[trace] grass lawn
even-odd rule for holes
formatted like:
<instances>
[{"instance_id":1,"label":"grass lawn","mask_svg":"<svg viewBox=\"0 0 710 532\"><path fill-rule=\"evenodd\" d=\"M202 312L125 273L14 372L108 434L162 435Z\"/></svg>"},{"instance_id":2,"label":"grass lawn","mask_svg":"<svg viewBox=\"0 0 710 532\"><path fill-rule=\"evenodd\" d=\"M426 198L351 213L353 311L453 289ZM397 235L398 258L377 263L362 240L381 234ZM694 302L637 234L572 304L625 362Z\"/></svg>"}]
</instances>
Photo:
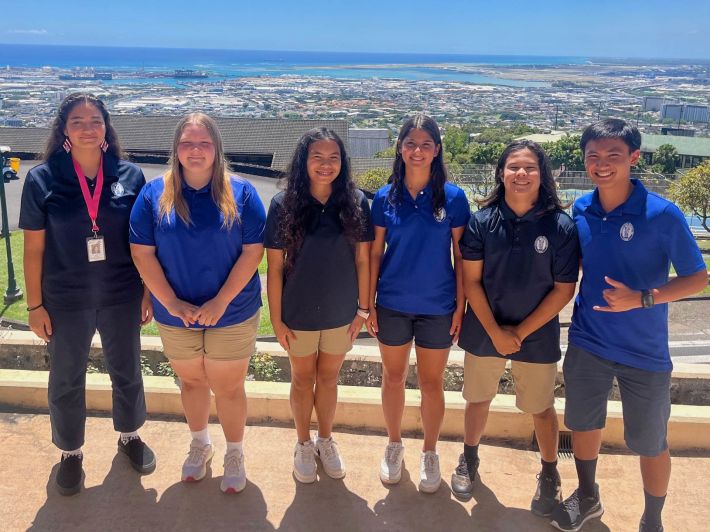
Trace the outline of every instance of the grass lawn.
<instances>
[{"instance_id":1,"label":"grass lawn","mask_svg":"<svg viewBox=\"0 0 710 532\"><path fill-rule=\"evenodd\" d=\"M27 323L28 318L23 268L23 236L21 231L14 231L10 237L13 263L16 281L25 296L20 300L9 305L2 304L0 308L0 317ZM0 291L3 297L8 285L7 259L5 239L0 239ZM258 336L272 336L273 332L269 316L267 300L265 290L262 294L263 307L258 332ZM142 335L158 336L158 331L154 321L143 328ZM259 266L259 274L266 274L266 260L265 255Z\"/></svg>"}]
</instances>

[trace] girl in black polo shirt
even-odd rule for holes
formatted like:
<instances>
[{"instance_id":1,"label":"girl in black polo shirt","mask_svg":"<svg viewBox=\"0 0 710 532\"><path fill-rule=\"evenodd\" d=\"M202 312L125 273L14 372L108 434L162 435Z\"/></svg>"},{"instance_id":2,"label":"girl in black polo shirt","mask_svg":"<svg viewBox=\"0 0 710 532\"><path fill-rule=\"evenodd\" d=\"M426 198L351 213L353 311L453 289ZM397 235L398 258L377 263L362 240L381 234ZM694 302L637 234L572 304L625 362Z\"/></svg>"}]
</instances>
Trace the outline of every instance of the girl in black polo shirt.
<instances>
[{"instance_id":1,"label":"girl in black polo shirt","mask_svg":"<svg viewBox=\"0 0 710 532\"><path fill-rule=\"evenodd\" d=\"M70 495L80 491L86 411L85 400L85 374L92 337L97 330L100 334L107 368L113 384L113 427L119 432L118 449L127 454L133 467L141 473L150 473L155 467L155 457L135 432L144 424L146 411L140 364L140 325L152 320L151 304L131 259L128 241L129 214L136 197L145 181L142 171L135 165L120 159L121 150L104 103L91 94L75 93L65 98L52 125L43 164L30 169L23 188L19 226L24 230L24 265L30 328L48 344L50 370L48 390L53 442L63 451L56 479L57 488L62 495Z\"/></svg>"},{"instance_id":2,"label":"girl in black polo shirt","mask_svg":"<svg viewBox=\"0 0 710 532\"><path fill-rule=\"evenodd\" d=\"M337 378L344 359L368 315L369 249L373 237L368 201L351 180L348 161L342 140L330 129L311 129L300 139L288 171L286 190L273 198L268 212L265 239L268 262L268 297L272 324L279 343L288 352L292 371L291 402L298 438L295 450L293 472L298 481L308 483L316 480L316 455L321 459L326 475L341 479L346 472L331 432L337 401ZM311 440L309 424L314 406L318 420L318 433L315 441Z\"/></svg>"}]
</instances>

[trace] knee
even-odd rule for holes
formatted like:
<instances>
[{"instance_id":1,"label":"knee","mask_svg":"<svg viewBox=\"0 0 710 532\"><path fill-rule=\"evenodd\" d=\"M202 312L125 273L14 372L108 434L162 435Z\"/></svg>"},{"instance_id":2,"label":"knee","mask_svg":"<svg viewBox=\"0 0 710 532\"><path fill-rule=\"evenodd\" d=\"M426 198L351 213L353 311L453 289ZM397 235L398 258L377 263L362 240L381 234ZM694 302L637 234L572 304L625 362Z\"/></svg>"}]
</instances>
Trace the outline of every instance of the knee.
<instances>
[{"instance_id":1,"label":"knee","mask_svg":"<svg viewBox=\"0 0 710 532\"><path fill-rule=\"evenodd\" d=\"M439 376L432 378L419 378L419 387L422 395L434 395L443 393L443 376Z\"/></svg>"},{"instance_id":2,"label":"knee","mask_svg":"<svg viewBox=\"0 0 710 532\"><path fill-rule=\"evenodd\" d=\"M181 389L186 392L204 389L209 389L209 384L205 375L200 376L196 375L192 375L187 377L179 377L181 385Z\"/></svg>"},{"instance_id":3,"label":"knee","mask_svg":"<svg viewBox=\"0 0 710 532\"><path fill-rule=\"evenodd\" d=\"M383 386L398 388L404 388L406 383L408 366L401 368L383 368Z\"/></svg>"},{"instance_id":4,"label":"knee","mask_svg":"<svg viewBox=\"0 0 710 532\"><path fill-rule=\"evenodd\" d=\"M292 388L298 391L312 390L316 380L315 371L309 371L301 371L293 372L292 375L291 382Z\"/></svg>"},{"instance_id":5,"label":"knee","mask_svg":"<svg viewBox=\"0 0 710 532\"><path fill-rule=\"evenodd\" d=\"M324 388L333 388L337 386L339 372L318 372L316 379L317 386Z\"/></svg>"},{"instance_id":6,"label":"knee","mask_svg":"<svg viewBox=\"0 0 710 532\"><path fill-rule=\"evenodd\" d=\"M241 396L245 393L243 384L235 384L231 383L227 386L212 386L211 388L214 394L217 401L224 400L235 400Z\"/></svg>"},{"instance_id":7,"label":"knee","mask_svg":"<svg viewBox=\"0 0 710 532\"><path fill-rule=\"evenodd\" d=\"M556 411L554 407L549 407L543 411L532 415L536 420L551 422L555 420L557 416Z\"/></svg>"}]
</instances>

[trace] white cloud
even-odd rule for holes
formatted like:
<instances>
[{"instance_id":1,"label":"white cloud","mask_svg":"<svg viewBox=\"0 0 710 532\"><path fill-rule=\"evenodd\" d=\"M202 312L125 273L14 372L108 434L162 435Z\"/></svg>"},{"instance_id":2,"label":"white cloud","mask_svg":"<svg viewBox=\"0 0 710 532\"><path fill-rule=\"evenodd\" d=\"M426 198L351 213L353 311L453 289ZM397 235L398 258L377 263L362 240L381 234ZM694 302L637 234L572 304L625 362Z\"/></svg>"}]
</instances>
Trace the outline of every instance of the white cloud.
<instances>
[{"instance_id":1,"label":"white cloud","mask_svg":"<svg viewBox=\"0 0 710 532\"><path fill-rule=\"evenodd\" d=\"M10 34L35 35L47 35L50 33L45 29L16 29L12 30L6 30L5 33Z\"/></svg>"}]
</instances>

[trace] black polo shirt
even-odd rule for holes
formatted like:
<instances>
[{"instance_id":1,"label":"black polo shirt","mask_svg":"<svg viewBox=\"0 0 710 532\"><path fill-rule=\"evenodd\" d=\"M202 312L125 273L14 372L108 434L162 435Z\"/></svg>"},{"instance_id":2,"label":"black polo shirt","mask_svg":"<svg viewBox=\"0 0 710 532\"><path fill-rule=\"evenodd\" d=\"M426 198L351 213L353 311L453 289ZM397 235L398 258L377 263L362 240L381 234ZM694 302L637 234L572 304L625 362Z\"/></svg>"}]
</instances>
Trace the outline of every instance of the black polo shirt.
<instances>
[{"instance_id":1,"label":"black polo shirt","mask_svg":"<svg viewBox=\"0 0 710 532\"><path fill-rule=\"evenodd\" d=\"M140 278L131 258L129 244L129 216L137 195L146 181L140 168L129 162L120 160L109 154L104 155L104 182L100 199L97 223L100 229L99 234L104 237L106 261L88 262L86 239L93 235L91 222L70 155L60 150L46 162L31 169L27 174L22 193L19 227L28 230L45 230L45 246L43 262L42 285L43 302L46 307L67 310L98 308L124 303L140 297L143 290ZM93 195L95 180L86 179Z\"/></svg>"},{"instance_id":2,"label":"black polo shirt","mask_svg":"<svg viewBox=\"0 0 710 532\"><path fill-rule=\"evenodd\" d=\"M543 213L539 204L522 217L518 217L503 200L497 204L476 212L471 219L459 244L464 260L483 260L483 272L482 283L494 317L499 325L517 325L530 315L552 289L555 282L572 283L577 281L579 266L579 245L576 227L572 219L560 210ZM539 363L556 362L561 358L559 321L556 317L524 339L520 352L505 357L514 360ZM458 345L469 352L481 356L499 356L491 340L468 304Z\"/></svg>"},{"instance_id":3,"label":"black polo shirt","mask_svg":"<svg viewBox=\"0 0 710 532\"><path fill-rule=\"evenodd\" d=\"M332 196L324 205L310 196L306 218L306 230L302 246L298 253L293 269L284 280L282 300L282 321L291 329L308 331L329 329L347 325L354 319L358 304L358 284L354 250L344 234L339 210L332 202ZM272 199L267 217L264 242L266 248L283 249L278 230L283 211L285 192L281 192ZM374 240L374 234L368 201L361 191L357 191L364 222L359 241L365 242Z\"/></svg>"}]
</instances>

